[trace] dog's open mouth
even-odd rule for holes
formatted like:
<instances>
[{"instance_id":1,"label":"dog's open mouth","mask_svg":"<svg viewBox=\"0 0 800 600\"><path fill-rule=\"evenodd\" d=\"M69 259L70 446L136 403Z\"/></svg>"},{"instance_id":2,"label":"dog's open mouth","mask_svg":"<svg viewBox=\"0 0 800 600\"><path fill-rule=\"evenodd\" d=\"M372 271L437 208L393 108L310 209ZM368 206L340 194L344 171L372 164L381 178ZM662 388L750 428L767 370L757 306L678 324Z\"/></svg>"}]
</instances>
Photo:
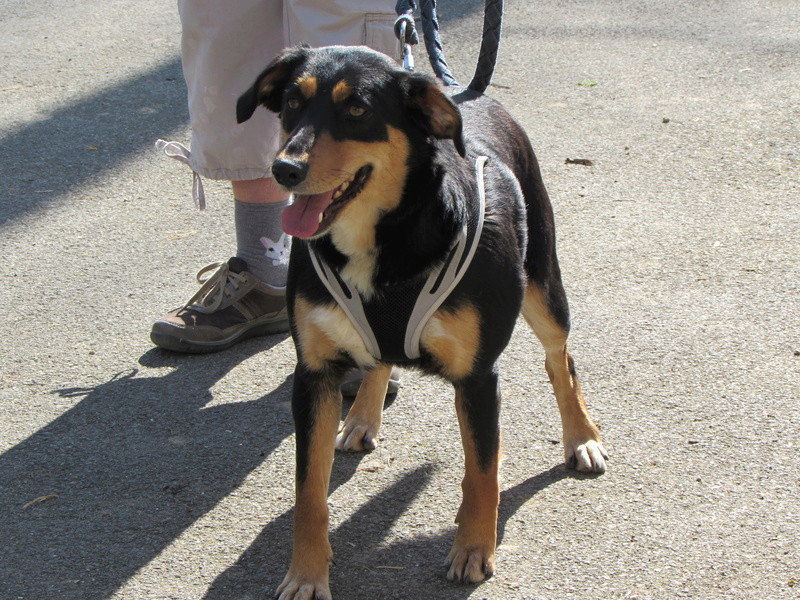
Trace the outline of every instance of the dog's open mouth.
<instances>
[{"instance_id":1,"label":"dog's open mouth","mask_svg":"<svg viewBox=\"0 0 800 600\"><path fill-rule=\"evenodd\" d=\"M365 165L358 170L352 179L347 180L337 187L324 193L307 195L295 194L292 204L283 211L282 222L284 231L293 236L303 238L313 237L321 234L328 229L342 209L361 192L369 178L372 171L372 165Z\"/></svg>"}]
</instances>

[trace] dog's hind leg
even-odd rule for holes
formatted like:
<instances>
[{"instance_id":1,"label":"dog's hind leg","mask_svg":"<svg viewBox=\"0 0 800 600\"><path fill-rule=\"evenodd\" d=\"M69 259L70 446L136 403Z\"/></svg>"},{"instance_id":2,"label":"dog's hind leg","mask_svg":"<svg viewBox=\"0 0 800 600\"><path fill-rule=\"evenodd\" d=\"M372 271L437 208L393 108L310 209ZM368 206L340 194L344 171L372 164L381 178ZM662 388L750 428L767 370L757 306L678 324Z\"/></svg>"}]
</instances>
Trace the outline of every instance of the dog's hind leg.
<instances>
[{"instance_id":1,"label":"dog's hind leg","mask_svg":"<svg viewBox=\"0 0 800 600\"><path fill-rule=\"evenodd\" d=\"M296 433L296 503L294 517L294 541L290 568L277 591L280 600L330 600L329 579L329 563L333 557L328 535L328 514L327 495L334 454L334 446L341 409L341 397L338 378L313 371L299 364L295 371L292 404Z\"/></svg>"},{"instance_id":2,"label":"dog's hind leg","mask_svg":"<svg viewBox=\"0 0 800 600\"><path fill-rule=\"evenodd\" d=\"M559 282L553 285L549 294L535 282L530 281L526 288L522 314L544 347L546 355L545 366L556 397L562 421L565 462L569 466L585 472L605 472L605 462L608 456L601 442L599 430L590 417L580 387L572 359L567 348L568 324L566 297Z\"/></svg>"},{"instance_id":3,"label":"dog's hind leg","mask_svg":"<svg viewBox=\"0 0 800 600\"><path fill-rule=\"evenodd\" d=\"M448 570L447 579L475 583L493 574L494 570L499 493L498 473L500 453L499 413L500 399L497 373L493 371L482 375L471 375L456 384L456 405L465 457L465 474L462 483L463 499L457 515L458 530L453 546L447 558Z\"/></svg>"},{"instance_id":4,"label":"dog's hind leg","mask_svg":"<svg viewBox=\"0 0 800 600\"><path fill-rule=\"evenodd\" d=\"M393 366L380 363L373 369L366 372L359 388L354 402L337 437L336 444L336 449L342 451L355 451L374 450L377 446L377 436L380 428L384 403Z\"/></svg>"}]
</instances>

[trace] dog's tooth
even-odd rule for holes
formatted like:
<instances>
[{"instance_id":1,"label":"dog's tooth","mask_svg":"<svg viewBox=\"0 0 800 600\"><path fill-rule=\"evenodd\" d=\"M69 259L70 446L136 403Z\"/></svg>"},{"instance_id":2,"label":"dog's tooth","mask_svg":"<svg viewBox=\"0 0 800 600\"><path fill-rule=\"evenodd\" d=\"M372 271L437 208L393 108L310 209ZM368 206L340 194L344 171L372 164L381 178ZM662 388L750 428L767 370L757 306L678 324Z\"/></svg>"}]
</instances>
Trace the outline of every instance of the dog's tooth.
<instances>
[{"instance_id":1,"label":"dog's tooth","mask_svg":"<svg viewBox=\"0 0 800 600\"><path fill-rule=\"evenodd\" d=\"M321 212L318 217L318 223L321 223L323 220L323 215Z\"/></svg>"}]
</instances>

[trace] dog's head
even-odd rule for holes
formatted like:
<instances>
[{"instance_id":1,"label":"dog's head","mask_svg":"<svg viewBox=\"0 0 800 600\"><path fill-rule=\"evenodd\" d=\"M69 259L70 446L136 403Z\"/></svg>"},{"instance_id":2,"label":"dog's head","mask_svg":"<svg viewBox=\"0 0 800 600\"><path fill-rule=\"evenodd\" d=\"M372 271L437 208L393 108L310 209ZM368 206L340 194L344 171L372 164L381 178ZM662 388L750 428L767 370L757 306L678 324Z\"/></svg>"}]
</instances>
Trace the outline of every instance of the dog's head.
<instances>
[{"instance_id":1,"label":"dog's head","mask_svg":"<svg viewBox=\"0 0 800 600\"><path fill-rule=\"evenodd\" d=\"M432 77L403 70L386 56L363 47L334 47L314 49L298 47L285 50L275 58L237 102L237 119L240 124L250 118L259 104L280 115L282 130L282 146L272 166L272 173L279 184L294 194L294 204L284 212L284 230L297 237L312 238L332 232L337 246L359 246L369 245L369 238L380 215L395 208L400 201L411 155L432 137L452 139L459 154L464 155L460 112Z\"/></svg>"}]
</instances>

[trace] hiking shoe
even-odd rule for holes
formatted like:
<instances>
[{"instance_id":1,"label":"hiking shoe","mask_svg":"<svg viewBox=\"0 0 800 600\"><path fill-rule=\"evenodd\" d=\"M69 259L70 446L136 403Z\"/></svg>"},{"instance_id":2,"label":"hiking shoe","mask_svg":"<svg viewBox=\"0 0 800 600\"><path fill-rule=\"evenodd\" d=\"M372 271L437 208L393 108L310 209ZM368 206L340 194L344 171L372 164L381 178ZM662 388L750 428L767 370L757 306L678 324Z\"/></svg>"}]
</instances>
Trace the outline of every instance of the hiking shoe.
<instances>
[{"instance_id":1,"label":"hiking shoe","mask_svg":"<svg viewBox=\"0 0 800 600\"><path fill-rule=\"evenodd\" d=\"M348 398L352 398L356 396L362 382L364 373L360 368L354 368L347 372L344 377L340 388L343 396ZM388 385L386 395L391 396L397 393L402 384L400 380L400 369L393 365Z\"/></svg>"},{"instance_id":2,"label":"hiking shoe","mask_svg":"<svg viewBox=\"0 0 800 600\"><path fill-rule=\"evenodd\" d=\"M172 311L154 323L150 335L151 341L159 347L174 351L192 353L207 353L223 350L241 340L255 336L288 332L289 324L284 290L271 289L248 271L246 261L234 256L225 263L218 262L210 264L199 271L196 277L201 287L185 306Z\"/></svg>"}]
</instances>

